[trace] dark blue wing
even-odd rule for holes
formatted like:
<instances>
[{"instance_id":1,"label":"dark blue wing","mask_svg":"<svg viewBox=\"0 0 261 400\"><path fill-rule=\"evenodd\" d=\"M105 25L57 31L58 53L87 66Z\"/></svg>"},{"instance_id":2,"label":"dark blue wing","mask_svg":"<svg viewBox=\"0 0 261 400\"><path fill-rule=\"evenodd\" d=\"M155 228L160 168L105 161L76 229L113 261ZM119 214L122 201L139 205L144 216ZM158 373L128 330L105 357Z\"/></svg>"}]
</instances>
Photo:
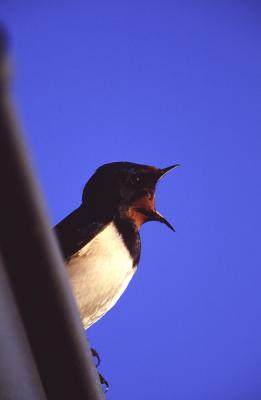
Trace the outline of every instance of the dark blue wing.
<instances>
[{"instance_id":1,"label":"dark blue wing","mask_svg":"<svg viewBox=\"0 0 261 400\"><path fill-rule=\"evenodd\" d=\"M54 229L56 235L63 255L65 259L69 258L79 250L86 244L96 236L107 224L103 222L99 222L93 221L88 217L82 207L79 207L70 214L64 219L55 226Z\"/></svg>"}]
</instances>

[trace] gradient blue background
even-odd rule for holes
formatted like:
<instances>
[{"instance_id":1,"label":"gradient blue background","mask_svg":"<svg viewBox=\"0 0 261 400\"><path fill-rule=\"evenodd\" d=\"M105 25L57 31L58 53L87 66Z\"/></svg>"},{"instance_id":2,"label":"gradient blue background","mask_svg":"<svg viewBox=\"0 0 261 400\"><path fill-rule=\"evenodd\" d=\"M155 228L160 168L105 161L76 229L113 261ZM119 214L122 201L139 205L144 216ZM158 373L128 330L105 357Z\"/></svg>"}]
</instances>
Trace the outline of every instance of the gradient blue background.
<instances>
[{"instance_id":1,"label":"gradient blue background","mask_svg":"<svg viewBox=\"0 0 261 400\"><path fill-rule=\"evenodd\" d=\"M58 2L48 3L27 1L1 0L1 18L8 26L12 35L16 81L14 86L16 102L53 224L57 222L79 205L84 184L98 165L111 161L126 160L164 167L179 161L183 167L168 175L158 186L157 207L176 227L175 234L160 224L150 223L142 228L142 256L138 271L128 290L113 310L89 330L89 338L102 357L101 371L111 384L107 399L244 400L261 399L261 252L260 247L261 211L260 165L261 91L261 5L259 1L211 2L178 1Z\"/></svg>"}]
</instances>

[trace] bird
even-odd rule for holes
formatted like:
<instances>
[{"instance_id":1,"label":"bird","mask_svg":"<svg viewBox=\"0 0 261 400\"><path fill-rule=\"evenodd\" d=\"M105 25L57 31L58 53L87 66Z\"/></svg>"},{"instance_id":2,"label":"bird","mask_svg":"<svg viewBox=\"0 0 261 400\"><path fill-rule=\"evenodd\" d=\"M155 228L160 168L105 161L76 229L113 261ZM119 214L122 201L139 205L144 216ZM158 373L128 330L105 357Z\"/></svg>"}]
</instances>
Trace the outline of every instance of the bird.
<instances>
[{"instance_id":1,"label":"bird","mask_svg":"<svg viewBox=\"0 0 261 400\"><path fill-rule=\"evenodd\" d=\"M84 186L81 205L72 212L54 227L55 232L64 258L65 264L84 328L87 329L106 314L118 301L136 272L140 258L141 246L140 229L143 224L149 221L158 221L168 226L171 230L175 231L172 225L155 209L155 192L158 181L168 172L176 168L180 164L175 164L165 168L161 168L130 162L112 162L99 167Z\"/></svg>"}]
</instances>

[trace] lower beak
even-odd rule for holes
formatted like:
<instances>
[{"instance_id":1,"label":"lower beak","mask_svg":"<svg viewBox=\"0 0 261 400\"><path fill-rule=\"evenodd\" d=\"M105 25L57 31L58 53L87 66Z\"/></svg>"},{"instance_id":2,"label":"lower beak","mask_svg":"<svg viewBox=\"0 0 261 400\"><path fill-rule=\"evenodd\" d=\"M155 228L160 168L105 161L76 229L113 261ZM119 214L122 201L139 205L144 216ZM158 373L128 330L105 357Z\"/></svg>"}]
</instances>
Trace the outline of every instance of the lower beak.
<instances>
[{"instance_id":1,"label":"lower beak","mask_svg":"<svg viewBox=\"0 0 261 400\"><path fill-rule=\"evenodd\" d=\"M154 211L154 220L165 224L167 226L173 231L175 232L175 230L173 226L157 211Z\"/></svg>"},{"instance_id":2,"label":"lower beak","mask_svg":"<svg viewBox=\"0 0 261 400\"><path fill-rule=\"evenodd\" d=\"M148 221L157 221L163 223L167 226L173 231L175 232L175 230L173 226L157 211L152 209L150 210L142 208L136 208L136 210L146 216Z\"/></svg>"}]
</instances>

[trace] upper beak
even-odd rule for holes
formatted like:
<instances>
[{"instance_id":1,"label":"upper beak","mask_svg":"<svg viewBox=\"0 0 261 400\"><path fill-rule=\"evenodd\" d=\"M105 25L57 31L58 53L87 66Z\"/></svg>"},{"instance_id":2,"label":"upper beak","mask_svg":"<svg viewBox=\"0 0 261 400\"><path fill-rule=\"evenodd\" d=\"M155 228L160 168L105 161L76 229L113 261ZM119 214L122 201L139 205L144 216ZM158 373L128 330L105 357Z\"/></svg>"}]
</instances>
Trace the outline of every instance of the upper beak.
<instances>
[{"instance_id":1,"label":"upper beak","mask_svg":"<svg viewBox=\"0 0 261 400\"><path fill-rule=\"evenodd\" d=\"M176 164L172 165L168 167L161 169L159 169L159 176L158 180L162 178L165 174L179 166L181 165L179 164Z\"/></svg>"}]
</instances>

